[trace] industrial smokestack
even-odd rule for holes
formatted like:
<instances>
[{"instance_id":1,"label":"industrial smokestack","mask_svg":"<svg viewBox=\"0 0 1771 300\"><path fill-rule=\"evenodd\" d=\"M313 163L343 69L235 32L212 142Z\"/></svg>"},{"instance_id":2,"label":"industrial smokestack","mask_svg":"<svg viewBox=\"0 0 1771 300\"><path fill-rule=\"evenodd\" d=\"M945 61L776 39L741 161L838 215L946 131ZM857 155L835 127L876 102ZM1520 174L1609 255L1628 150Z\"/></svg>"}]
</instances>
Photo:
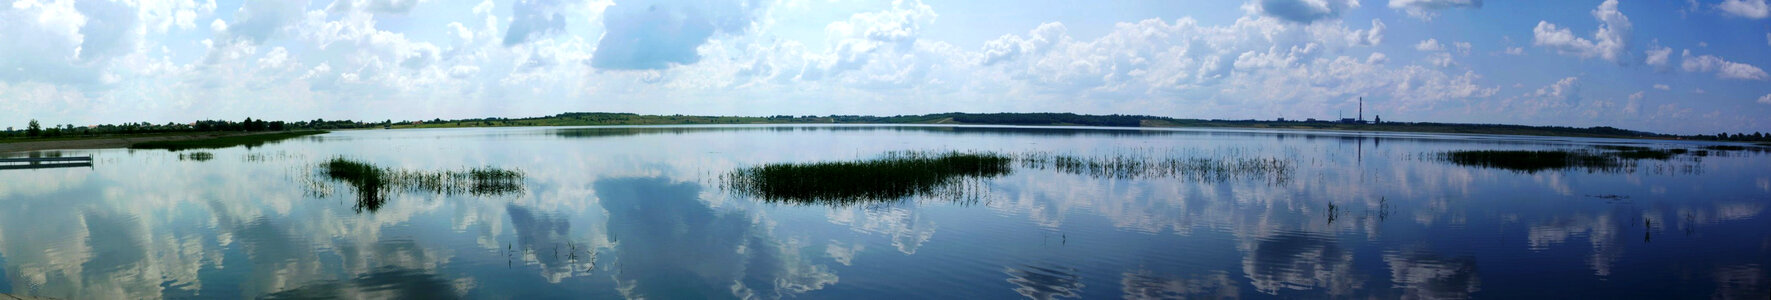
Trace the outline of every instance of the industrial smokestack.
<instances>
[{"instance_id":1,"label":"industrial smokestack","mask_svg":"<svg viewBox=\"0 0 1771 300\"><path fill-rule=\"evenodd\" d=\"M1359 107L1358 120L1363 123L1363 115L1362 110L1363 112L1363 106L1362 97L1359 97Z\"/></svg>"}]
</instances>

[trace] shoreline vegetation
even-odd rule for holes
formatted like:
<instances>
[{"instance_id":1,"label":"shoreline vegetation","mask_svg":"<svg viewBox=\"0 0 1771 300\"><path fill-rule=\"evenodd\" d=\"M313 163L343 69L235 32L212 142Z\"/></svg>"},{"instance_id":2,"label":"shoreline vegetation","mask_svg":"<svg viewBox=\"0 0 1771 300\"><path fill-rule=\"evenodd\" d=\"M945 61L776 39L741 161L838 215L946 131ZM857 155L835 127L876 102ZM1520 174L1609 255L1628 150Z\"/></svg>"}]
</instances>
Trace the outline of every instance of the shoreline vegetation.
<instances>
[{"instance_id":1,"label":"shoreline vegetation","mask_svg":"<svg viewBox=\"0 0 1771 300\"><path fill-rule=\"evenodd\" d=\"M784 115L761 117L734 116L650 115L627 113L564 113L551 116L526 118L492 118L393 122L380 127L390 129L536 126L688 125L735 124L918 124L1131 127L1166 128L1231 128L1331 130L1477 134L1645 139L1674 139L1753 142L1771 146L1771 137L1761 133L1744 133L1709 135L1675 135L1623 129L1605 126L1582 128L1577 127L1415 122L1345 122L1322 120L1253 120L1187 119L1140 115L1090 115L1066 113L946 113L915 115L877 116L834 115L822 116L794 116Z\"/></svg>"},{"instance_id":2,"label":"shoreline vegetation","mask_svg":"<svg viewBox=\"0 0 1771 300\"><path fill-rule=\"evenodd\" d=\"M271 142L302 136L324 134L328 131L312 130L306 131L272 132L207 132L128 134L102 136L32 139L0 140L0 153L54 150L124 148L143 149L166 149L170 150L223 148L242 145L256 146ZM227 146L218 146L226 142Z\"/></svg>"},{"instance_id":3,"label":"shoreline vegetation","mask_svg":"<svg viewBox=\"0 0 1771 300\"><path fill-rule=\"evenodd\" d=\"M1365 131L1615 138L1636 139L1725 141L1755 143L1761 146L1771 146L1771 137L1763 133L1724 133L1712 135L1672 135L1602 126L1585 128L1558 126L1543 126L1417 122L1370 122L1350 120L1252 120L1188 119L1141 115L1088 115L1069 113L949 113L887 116L830 115L826 116L725 116L647 115L628 113L574 112L542 117L401 121L386 120L379 122L320 119L292 122L247 119L240 122L207 120L184 124L170 123L162 125L139 123L79 127L71 124L41 128L34 119L26 129L0 131L0 153L41 150L112 148L127 147L145 142L188 141L193 145L207 144L195 141L247 135L253 132L346 129L389 129L544 126L681 125L728 124L938 124L963 125L1076 126L1172 128L1228 128ZM166 144L153 143L139 148L167 148L184 146L157 146Z\"/></svg>"},{"instance_id":4,"label":"shoreline vegetation","mask_svg":"<svg viewBox=\"0 0 1771 300\"><path fill-rule=\"evenodd\" d=\"M244 146L248 149L270 143L274 143L289 139L327 133L329 131L309 130L307 131L293 131L217 137L216 138L168 141L153 141L136 143L129 146L130 149L162 149L172 151L179 151L191 149L217 149Z\"/></svg>"}]
</instances>

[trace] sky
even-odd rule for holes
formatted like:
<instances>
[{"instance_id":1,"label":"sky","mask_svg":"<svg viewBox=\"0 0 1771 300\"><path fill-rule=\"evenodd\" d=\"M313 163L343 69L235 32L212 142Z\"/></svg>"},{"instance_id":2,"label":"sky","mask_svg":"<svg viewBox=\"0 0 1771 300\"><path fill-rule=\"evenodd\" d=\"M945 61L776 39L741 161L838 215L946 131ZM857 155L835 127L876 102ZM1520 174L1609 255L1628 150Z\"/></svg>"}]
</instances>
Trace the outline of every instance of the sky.
<instances>
[{"instance_id":1,"label":"sky","mask_svg":"<svg viewBox=\"0 0 1771 300\"><path fill-rule=\"evenodd\" d=\"M1362 96L1367 119L1620 128L1682 134L1771 130L1771 19L1766 0L1592 1L1377 0L1119 1L998 0L952 1L748 0L334 0L288 1L144 0L0 0L0 126L23 127L29 118L49 124L160 123L212 119L310 120L315 119L398 120L536 116L591 111L704 115L887 115L950 112L1060 112L1149 115L1209 119L1354 118Z\"/></svg>"}]
</instances>

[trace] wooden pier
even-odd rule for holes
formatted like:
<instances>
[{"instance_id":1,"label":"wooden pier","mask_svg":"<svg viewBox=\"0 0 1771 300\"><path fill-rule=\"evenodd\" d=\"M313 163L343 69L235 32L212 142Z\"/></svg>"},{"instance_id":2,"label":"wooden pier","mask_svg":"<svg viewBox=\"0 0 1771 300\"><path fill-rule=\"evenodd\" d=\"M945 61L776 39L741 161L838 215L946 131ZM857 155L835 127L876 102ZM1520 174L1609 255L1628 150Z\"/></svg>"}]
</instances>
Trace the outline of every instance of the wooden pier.
<instances>
[{"instance_id":1,"label":"wooden pier","mask_svg":"<svg viewBox=\"0 0 1771 300\"><path fill-rule=\"evenodd\" d=\"M55 168L78 167L92 167L92 157L88 156L81 157L52 157L30 158L0 158L0 170L19 169L32 169Z\"/></svg>"}]
</instances>

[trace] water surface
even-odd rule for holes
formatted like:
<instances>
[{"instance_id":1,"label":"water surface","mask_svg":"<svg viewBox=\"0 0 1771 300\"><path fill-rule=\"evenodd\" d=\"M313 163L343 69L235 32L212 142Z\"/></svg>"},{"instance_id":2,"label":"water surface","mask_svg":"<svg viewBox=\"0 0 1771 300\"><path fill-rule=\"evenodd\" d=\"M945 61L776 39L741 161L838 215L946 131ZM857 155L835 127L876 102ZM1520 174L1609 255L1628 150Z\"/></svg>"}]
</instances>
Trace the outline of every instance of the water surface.
<instances>
[{"instance_id":1,"label":"water surface","mask_svg":"<svg viewBox=\"0 0 1771 300\"><path fill-rule=\"evenodd\" d=\"M1710 144L1599 139L1381 133L1233 130L1155 130L1024 127L822 126L657 126L343 131L252 148L206 150L213 158L189 160L191 151L131 150L59 151L58 155L95 157L92 167L0 170L0 293L79 299L387 297L450 298L1093 298L1201 297L1282 298L1503 298L1530 297L1764 298L1771 284L1771 224L1763 214L1771 200L1771 159L1761 150L1688 152L1668 159L1629 160L1627 167L1520 170L1454 164L1437 157L1461 150L1590 150L1609 145L1696 150ZM724 174L766 164L865 160L900 151L963 151L1092 158L1271 159L1289 163L1284 176L1117 176L1022 166L973 181L962 197L920 195L900 200L842 204L768 201L726 189ZM423 173L487 167L521 171L520 188L493 193L450 193L413 189L390 190L369 210L352 184L327 177L320 166L336 157L389 169Z\"/></svg>"}]
</instances>

